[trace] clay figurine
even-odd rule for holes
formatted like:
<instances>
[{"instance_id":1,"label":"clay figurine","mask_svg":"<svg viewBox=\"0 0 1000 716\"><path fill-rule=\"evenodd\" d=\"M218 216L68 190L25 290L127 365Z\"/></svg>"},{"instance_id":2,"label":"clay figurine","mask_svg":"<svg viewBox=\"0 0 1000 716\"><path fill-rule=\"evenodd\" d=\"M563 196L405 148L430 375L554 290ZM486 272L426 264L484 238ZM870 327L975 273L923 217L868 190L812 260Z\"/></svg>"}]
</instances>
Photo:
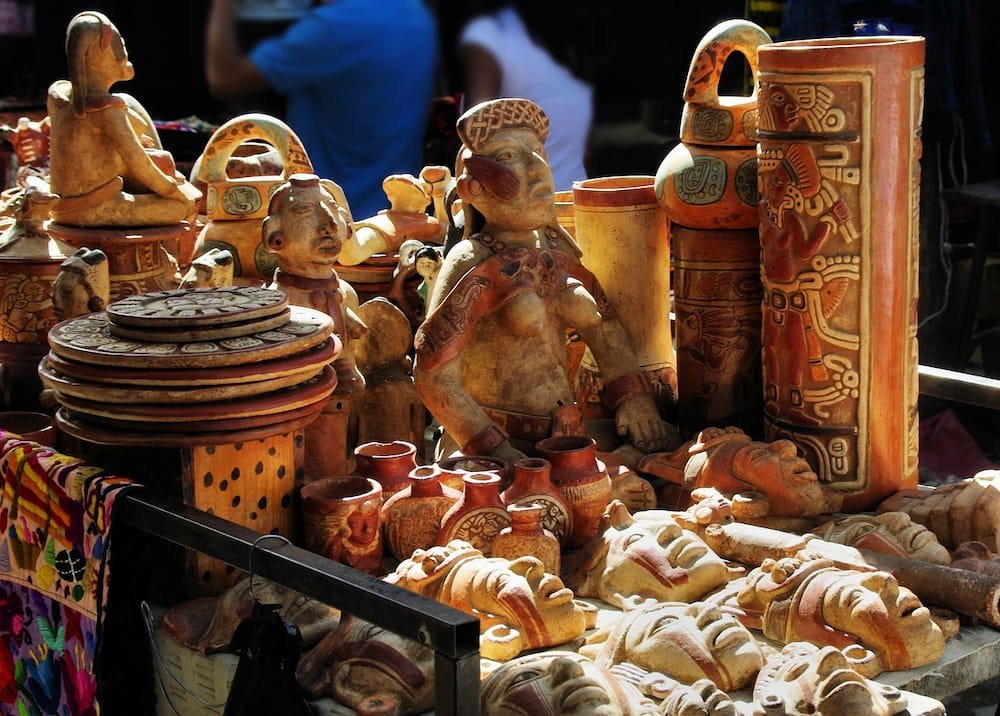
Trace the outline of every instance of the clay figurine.
<instances>
[{"instance_id":1,"label":"clay figurine","mask_svg":"<svg viewBox=\"0 0 1000 716\"><path fill-rule=\"evenodd\" d=\"M352 343L367 330L358 315L359 303L357 294L353 287L338 276L333 266L337 262L343 242L351 235L349 210L338 203L334 195L317 176L310 174L293 174L271 197L268 214L261 227L262 241L267 251L276 255L278 265L269 288L282 290L288 297L290 303L314 308L330 315L334 322L334 332L342 341L344 347L333 365L337 373L338 387L320 417L306 428L305 467L308 479L323 476L342 475L348 472L348 445L347 430L349 398L364 389L364 378L357 368Z\"/></svg>"},{"instance_id":2,"label":"clay figurine","mask_svg":"<svg viewBox=\"0 0 1000 716\"><path fill-rule=\"evenodd\" d=\"M595 597L614 606L622 607L633 597L650 598L662 601L689 601L698 599L726 583L730 575L726 565L696 534L683 529L667 511L651 510L630 515L622 503L614 499L609 505L602 518L595 537L576 552L563 559L563 576L566 583L578 596Z\"/></svg>"},{"instance_id":3,"label":"clay figurine","mask_svg":"<svg viewBox=\"0 0 1000 716\"><path fill-rule=\"evenodd\" d=\"M761 630L766 637L782 644L806 640L820 646L831 645L844 651L863 675L873 678L883 671L908 669L933 663L944 653L945 636L917 597L887 572L838 569L832 561L824 559L802 560L795 558L784 558L777 560L767 559L743 579L734 581L726 591L736 590L736 599L725 599L724 608L742 611L740 618L746 626Z\"/></svg>"},{"instance_id":4,"label":"clay figurine","mask_svg":"<svg viewBox=\"0 0 1000 716\"><path fill-rule=\"evenodd\" d=\"M234 269L234 257L229 250L213 247L195 258L179 283L178 288L184 289L193 288L213 288L233 285Z\"/></svg>"},{"instance_id":5,"label":"clay figurine","mask_svg":"<svg viewBox=\"0 0 1000 716\"><path fill-rule=\"evenodd\" d=\"M110 301L110 282L107 256L99 249L80 248L61 264L60 269L53 286L53 312L59 320L66 320L98 311L103 311Z\"/></svg>"},{"instance_id":6,"label":"clay figurine","mask_svg":"<svg viewBox=\"0 0 1000 716\"><path fill-rule=\"evenodd\" d=\"M658 672L686 684L707 678L721 690L732 691L749 685L765 660L764 651L751 632L731 615L722 612L717 606L705 603L659 602L651 600L634 608L629 608L608 627L591 635L580 652L592 658L600 665L609 667L618 663L630 663L652 672Z\"/></svg>"},{"instance_id":7,"label":"clay figurine","mask_svg":"<svg viewBox=\"0 0 1000 716\"><path fill-rule=\"evenodd\" d=\"M49 153L51 126L50 118L47 116L38 121L33 121L26 117L20 117L14 127L4 125L0 127L0 137L11 143L17 162L17 170L15 176L15 187L25 187L32 184L38 187L47 186L49 182Z\"/></svg>"},{"instance_id":8,"label":"clay figurine","mask_svg":"<svg viewBox=\"0 0 1000 716\"><path fill-rule=\"evenodd\" d=\"M779 654L770 657L758 675L753 691L754 705L768 716L804 716L808 714L862 714L874 716L888 716L908 713L906 696L896 687L876 682L864 677L845 654L832 646L819 647L806 642L794 642L785 646Z\"/></svg>"},{"instance_id":9,"label":"clay figurine","mask_svg":"<svg viewBox=\"0 0 1000 716\"><path fill-rule=\"evenodd\" d=\"M409 240L440 243L443 236L443 230L438 219L426 213L426 209L431 202L431 192L430 185L410 174L394 174L385 178L382 185L390 204L390 208L382 211L372 217L354 222L353 236L344 243L339 260L342 265L351 266L361 263L375 254L389 254L397 252L404 241Z\"/></svg>"},{"instance_id":10,"label":"clay figurine","mask_svg":"<svg viewBox=\"0 0 1000 716\"><path fill-rule=\"evenodd\" d=\"M598 665L581 655L571 652L551 651L545 653L526 655L502 665L492 672L483 683L481 690L481 713L485 716L506 716L510 714L565 716L589 716L600 714L627 716L659 716L660 712L656 704L641 693L631 682L618 679L611 671Z\"/></svg>"},{"instance_id":11,"label":"clay figurine","mask_svg":"<svg viewBox=\"0 0 1000 716\"><path fill-rule=\"evenodd\" d=\"M755 441L737 428L705 428L692 440L672 452L648 455L640 460L638 470L682 486L687 493L699 488L712 487L727 496L743 495L745 508L748 500L754 502L753 511L733 512L738 520L745 516L747 522L766 517L791 518L806 518L836 512L843 501L843 495L824 486L806 461L800 457L796 445L789 440L778 440L770 443ZM685 508L690 500L684 499L678 507Z\"/></svg>"},{"instance_id":12,"label":"clay figurine","mask_svg":"<svg viewBox=\"0 0 1000 716\"><path fill-rule=\"evenodd\" d=\"M616 416L617 433L645 453L675 445L675 431L661 418L623 328L595 277L580 262L580 250L556 220L553 179L544 148L549 119L538 106L524 99L496 99L475 106L458 119L458 132L464 143L456 167L456 190L463 202L466 234L445 255L425 321L415 336L417 359L413 373L419 394L446 431L438 455L465 454L495 455L513 462L539 440L555 434L584 434L583 418L567 376L566 329L575 327L594 353L606 383L603 399Z\"/></svg>"},{"instance_id":13,"label":"clay figurine","mask_svg":"<svg viewBox=\"0 0 1000 716\"><path fill-rule=\"evenodd\" d=\"M50 154L51 190L61 197L52 210L52 219L63 225L85 227L131 227L172 225L193 217L200 192L177 172L171 155L164 151L154 124L145 109L130 95L109 91L114 83L131 79L135 73L117 28L101 12L87 11L74 16L67 29L66 46L70 80L58 80L49 87L47 107L51 123Z\"/></svg>"},{"instance_id":14,"label":"clay figurine","mask_svg":"<svg viewBox=\"0 0 1000 716\"><path fill-rule=\"evenodd\" d=\"M595 611L587 605L574 599L574 595L556 575L545 573L541 561L531 555L515 559L489 558L466 542L455 540L446 545L415 551L409 559L403 561L385 581L432 598L478 616L481 624L481 653L483 657L499 661L509 660L524 650L563 644L582 635Z\"/></svg>"},{"instance_id":15,"label":"clay figurine","mask_svg":"<svg viewBox=\"0 0 1000 716\"><path fill-rule=\"evenodd\" d=\"M346 614L337 626L299 660L296 670L296 678L300 686L312 697L329 696L363 716L401 715L423 713L434 706L434 652L431 648Z\"/></svg>"}]
</instances>

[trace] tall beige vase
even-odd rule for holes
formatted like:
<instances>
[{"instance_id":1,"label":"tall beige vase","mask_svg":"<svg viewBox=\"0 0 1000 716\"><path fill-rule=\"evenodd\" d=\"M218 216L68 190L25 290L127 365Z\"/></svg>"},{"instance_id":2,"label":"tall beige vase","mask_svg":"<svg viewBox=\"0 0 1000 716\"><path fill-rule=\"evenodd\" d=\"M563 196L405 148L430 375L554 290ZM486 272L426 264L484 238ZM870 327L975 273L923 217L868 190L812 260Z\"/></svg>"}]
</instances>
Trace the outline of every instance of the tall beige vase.
<instances>
[{"instance_id":1,"label":"tall beige vase","mask_svg":"<svg viewBox=\"0 0 1000 716\"><path fill-rule=\"evenodd\" d=\"M891 493L917 485L917 305L920 130L924 80L924 41L921 37L885 37L837 38L769 44L759 48L759 172L764 312L762 333L766 437L789 438L798 444L820 478L846 493L845 510L869 509Z\"/></svg>"},{"instance_id":2,"label":"tall beige vase","mask_svg":"<svg viewBox=\"0 0 1000 716\"><path fill-rule=\"evenodd\" d=\"M652 176L616 176L574 182L573 192L576 240L583 252L583 263L594 273L615 309L638 360L640 367L652 386L660 410L674 405L677 389L676 359L671 335L670 316L670 245L666 216L655 195ZM599 390L602 386L597 366L588 353L583 359L577 397L587 417L601 417Z\"/></svg>"}]
</instances>

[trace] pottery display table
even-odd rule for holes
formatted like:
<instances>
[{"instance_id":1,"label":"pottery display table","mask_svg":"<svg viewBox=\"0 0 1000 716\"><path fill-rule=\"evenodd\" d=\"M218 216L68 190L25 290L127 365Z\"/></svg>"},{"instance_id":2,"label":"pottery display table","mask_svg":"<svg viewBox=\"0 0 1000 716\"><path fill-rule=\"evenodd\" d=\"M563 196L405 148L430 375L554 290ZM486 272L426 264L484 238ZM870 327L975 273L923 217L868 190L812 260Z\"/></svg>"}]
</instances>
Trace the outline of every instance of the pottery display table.
<instances>
[{"instance_id":1,"label":"pottery display table","mask_svg":"<svg viewBox=\"0 0 1000 716\"><path fill-rule=\"evenodd\" d=\"M112 303L107 310L57 324L50 334L51 350L39 366L39 375L58 400L57 424L65 439L78 441L72 453L131 474L190 505L262 532L295 533L294 487L301 428L315 419L338 384L330 363L341 350L329 316L313 309L289 305L283 293L251 286L150 292ZM210 590L229 584L235 577L232 569L197 555L193 571L200 589Z\"/></svg>"}]
</instances>

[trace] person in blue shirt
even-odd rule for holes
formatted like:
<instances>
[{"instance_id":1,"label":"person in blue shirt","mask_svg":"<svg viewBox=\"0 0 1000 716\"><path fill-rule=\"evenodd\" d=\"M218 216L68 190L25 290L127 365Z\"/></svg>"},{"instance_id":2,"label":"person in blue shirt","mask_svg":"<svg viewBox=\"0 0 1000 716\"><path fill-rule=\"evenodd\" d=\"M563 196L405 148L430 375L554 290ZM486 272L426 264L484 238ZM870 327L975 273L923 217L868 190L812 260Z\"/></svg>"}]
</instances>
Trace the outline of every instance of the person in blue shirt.
<instances>
[{"instance_id":1,"label":"person in blue shirt","mask_svg":"<svg viewBox=\"0 0 1000 716\"><path fill-rule=\"evenodd\" d=\"M287 96L287 122L304 143L316 174L342 185L355 219L374 215L387 204L381 182L390 174L419 172L423 164L423 143L430 104L434 95L438 53L436 20L422 0L332 0L311 9L279 36L263 40L246 54L239 49L234 14L235 0L212 0L206 35L206 76L211 93L219 99L230 100L271 88Z\"/></svg>"}]
</instances>

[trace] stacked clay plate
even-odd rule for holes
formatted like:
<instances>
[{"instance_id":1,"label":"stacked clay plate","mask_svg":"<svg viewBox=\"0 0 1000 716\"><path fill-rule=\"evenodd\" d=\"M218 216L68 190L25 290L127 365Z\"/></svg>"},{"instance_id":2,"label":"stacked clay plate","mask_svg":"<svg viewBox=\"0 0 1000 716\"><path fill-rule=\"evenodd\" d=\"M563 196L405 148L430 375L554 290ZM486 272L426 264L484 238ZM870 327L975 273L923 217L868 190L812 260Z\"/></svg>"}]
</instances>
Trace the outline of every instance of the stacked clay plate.
<instances>
[{"instance_id":1,"label":"stacked clay plate","mask_svg":"<svg viewBox=\"0 0 1000 716\"><path fill-rule=\"evenodd\" d=\"M257 438L300 428L316 417L336 387L336 375L330 364L342 349L329 316L313 309L290 305L281 291L245 286L230 287L159 291L132 296L110 304L105 312L94 313L59 323L49 333L50 352L39 365L39 376L61 405L56 417L60 429L73 436L105 444L174 446L203 445Z\"/></svg>"}]
</instances>

